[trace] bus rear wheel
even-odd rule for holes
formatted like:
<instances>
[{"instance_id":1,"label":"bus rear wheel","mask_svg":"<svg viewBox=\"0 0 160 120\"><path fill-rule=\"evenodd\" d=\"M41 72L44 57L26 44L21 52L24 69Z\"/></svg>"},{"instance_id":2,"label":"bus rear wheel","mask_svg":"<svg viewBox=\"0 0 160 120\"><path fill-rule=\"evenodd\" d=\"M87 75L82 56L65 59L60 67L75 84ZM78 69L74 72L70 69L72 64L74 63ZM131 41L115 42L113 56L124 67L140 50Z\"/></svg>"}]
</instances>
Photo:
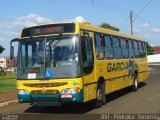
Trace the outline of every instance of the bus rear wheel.
<instances>
[{"instance_id":1,"label":"bus rear wheel","mask_svg":"<svg viewBox=\"0 0 160 120\"><path fill-rule=\"evenodd\" d=\"M106 103L105 92L105 84L103 83L99 83L97 87L97 96L95 102L95 107L98 108L102 106L102 105Z\"/></svg>"},{"instance_id":2,"label":"bus rear wheel","mask_svg":"<svg viewBox=\"0 0 160 120\"><path fill-rule=\"evenodd\" d=\"M137 91L139 87L138 86L139 82L138 81L138 74L134 74L134 83L132 87L133 91Z\"/></svg>"}]
</instances>

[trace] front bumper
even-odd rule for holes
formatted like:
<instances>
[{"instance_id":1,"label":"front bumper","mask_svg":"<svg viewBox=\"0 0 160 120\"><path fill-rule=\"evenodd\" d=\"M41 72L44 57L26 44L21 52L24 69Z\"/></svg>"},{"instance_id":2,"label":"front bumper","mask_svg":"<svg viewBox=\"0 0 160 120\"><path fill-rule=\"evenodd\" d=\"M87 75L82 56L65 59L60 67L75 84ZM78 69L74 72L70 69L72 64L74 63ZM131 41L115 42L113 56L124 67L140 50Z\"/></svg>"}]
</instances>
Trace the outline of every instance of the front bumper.
<instances>
[{"instance_id":1,"label":"front bumper","mask_svg":"<svg viewBox=\"0 0 160 120\"><path fill-rule=\"evenodd\" d=\"M44 94L31 94L33 93L25 94L18 94L18 98L20 103L30 103L40 105L51 106L55 106L60 105L64 103L75 103L73 102L83 103L83 91L81 88L80 92L72 94L72 97L65 97L67 98L63 97L63 98L61 97L62 93L55 94L51 95L50 93L50 95Z\"/></svg>"}]
</instances>

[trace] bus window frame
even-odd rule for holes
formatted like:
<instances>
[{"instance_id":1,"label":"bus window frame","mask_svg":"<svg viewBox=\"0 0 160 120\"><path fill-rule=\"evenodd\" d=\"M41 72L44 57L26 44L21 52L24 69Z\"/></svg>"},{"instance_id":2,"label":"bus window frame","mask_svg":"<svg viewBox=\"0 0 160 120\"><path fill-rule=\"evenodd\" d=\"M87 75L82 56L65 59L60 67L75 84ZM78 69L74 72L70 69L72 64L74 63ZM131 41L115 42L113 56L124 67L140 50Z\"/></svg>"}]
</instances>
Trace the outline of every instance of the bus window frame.
<instances>
[{"instance_id":1,"label":"bus window frame","mask_svg":"<svg viewBox=\"0 0 160 120\"><path fill-rule=\"evenodd\" d=\"M94 56L94 49L93 44L94 46L94 41L92 37L91 38L88 31L81 30L81 33L84 33L80 35L80 39L82 39L82 37L88 37L88 39L92 41L92 57L93 61L92 66L92 70L90 70L90 71L86 73L85 71L84 73L83 61L84 63L83 58L82 55L83 57L82 53L83 55L82 50L82 40L80 40L80 50L81 64L82 76L86 76L92 73L94 69L94 61L95 63ZM85 51L86 53L86 50Z\"/></svg>"},{"instance_id":2,"label":"bus window frame","mask_svg":"<svg viewBox=\"0 0 160 120\"><path fill-rule=\"evenodd\" d=\"M141 57L140 55L139 58L145 58L146 56L146 50L145 46L146 42L142 41L138 41L138 47L140 42L140 45L142 49L139 48L139 52L141 52L141 50L142 50L143 53Z\"/></svg>"},{"instance_id":3,"label":"bus window frame","mask_svg":"<svg viewBox=\"0 0 160 120\"><path fill-rule=\"evenodd\" d=\"M140 58L140 53L138 43L139 40L134 40L133 38L132 42L133 41L134 54L134 58ZM136 50L138 51L138 55L136 57ZM136 43L137 47L136 49L135 43Z\"/></svg>"},{"instance_id":4,"label":"bus window frame","mask_svg":"<svg viewBox=\"0 0 160 120\"><path fill-rule=\"evenodd\" d=\"M114 59L123 59L122 54L122 50L120 40L119 38L121 37L114 35L111 36L112 41L112 45L114 53ZM115 48L120 48L121 53L121 57L120 58L116 58L115 55ZM113 40L114 37L118 39L119 43L119 47L114 47Z\"/></svg>"},{"instance_id":5,"label":"bus window frame","mask_svg":"<svg viewBox=\"0 0 160 120\"><path fill-rule=\"evenodd\" d=\"M94 41L95 45L94 43L95 46L95 50L96 56L95 56L97 60L105 60L105 54L104 41L104 34L103 33L93 32L94 34ZM103 51L102 50L103 57L99 58L97 56L97 41L96 42L97 38L96 40L96 35L98 35L102 37L102 43L101 44L103 45L99 46L98 47L102 47Z\"/></svg>"},{"instance_id":6,"label":"bus window frame","mask_svg":"<svg viewBox=\"0 0 160 120\"><path fill-rule=\"evenodd\" d=\"M114 55L114 51L112 39L112 35L108 34L104 34L103 36L104 42L104 46L105 58L106 60L110 60L115 59ZM113 55L113 57L112 58L108 58L106 57L106 53L105 49L108 48L106 45L105 37L110 37L111 47Z\"/></svg>"},{"instance_id":7,"label":"bus window frame","mask_svg":"<svg viewBox=\"0 0 160 120\"><path fill-rule=\"evenodd\" d=\"M121 44L121 51L122 51L122 49L127 49L127 52L128 52L128 57L127 58L123 57L123 54L122 54L123 59L129 59L129 46L128 46L128 39L124 37L121 37L119 38L120 39L120 44ZM122 40L121 39L123 39L125 41L126 44L126 48L124 48L122 47L122 44L121 44L122 42L121 42ZM123 53L123 52L122 53Z\"/></svg>"},{"instance_id":8,"label":"bus window frame","mask_svg":"<svg viewBox=\"0 0 160 120\"><path fill-rule=\"evenodd\" d=\"M134 56L130 57L130 51L129 52L129 58L135 58L135 54L133 42L133 39L128 39L128 48L129 50L131 49L129 43L130 40L131 42L131 43L133 51Z\"/></svg>"}]
</instances>

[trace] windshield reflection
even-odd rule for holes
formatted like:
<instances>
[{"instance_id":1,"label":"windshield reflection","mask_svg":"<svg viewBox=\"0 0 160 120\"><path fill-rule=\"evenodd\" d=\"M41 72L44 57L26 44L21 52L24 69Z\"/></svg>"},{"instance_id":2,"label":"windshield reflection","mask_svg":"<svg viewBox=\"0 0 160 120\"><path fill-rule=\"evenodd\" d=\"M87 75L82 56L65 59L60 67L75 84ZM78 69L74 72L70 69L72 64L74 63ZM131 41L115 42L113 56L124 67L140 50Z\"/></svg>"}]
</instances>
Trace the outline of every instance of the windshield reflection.
<instances>
[{"instance_id":1,"label":"windshield reflection","mask_svg":"<svg viewBox=\"0 0 160 120\"><path fill-rule=\"evenodd\" d=\"M76 77L81 75L80 68L79 57L78 50L79 52L78 45L78 38L75 36L70 36L72 35L68 36L60 36L56 37L50 36L52 37L35 38L24 40L20 42L19 49L19 55L18 79L42 79L47 78L46 74L50 73L49 78L63 78ZM33 72L35 71L40 71L38 72Z\"/></svg>"},{"instance_id":2,"label":"windshield reflection","mask_svg":"<svg viewBox=\"0 0 160 120\"><path fill-rule=\"evenodd\" d=\"M54 61L72 61L76 60L78 63L78 57L77 59L78 55L77 57L78 52L77 48L75 44L76 44L76 38L75 36L72 38L68 37L64 37L58 40L54 38L52 38L50 37L47 41L46 56L46 60L51 62Z\"/></svg>"}]
</instances>

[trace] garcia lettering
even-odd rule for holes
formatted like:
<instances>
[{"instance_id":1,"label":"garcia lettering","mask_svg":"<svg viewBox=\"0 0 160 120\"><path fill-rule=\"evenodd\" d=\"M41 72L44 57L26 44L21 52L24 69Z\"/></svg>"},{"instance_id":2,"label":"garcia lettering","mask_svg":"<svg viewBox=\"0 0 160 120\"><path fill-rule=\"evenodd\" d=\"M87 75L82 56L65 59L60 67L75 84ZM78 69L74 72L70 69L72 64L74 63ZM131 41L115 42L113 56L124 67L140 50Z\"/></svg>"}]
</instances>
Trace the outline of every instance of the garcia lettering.
<instances>
[{"instance_id":1,"label":"garcia lettering","mask_svg":"<svg viewBox=\"0 0 160 120\"><path fill-rule=\"evenodd\" d=\"M125 70L129 68L129 63L127 62L120 62L116 63L108 63L107 67L107 71L110 72L116 71Z\"/></svg>"}]
</instances>

